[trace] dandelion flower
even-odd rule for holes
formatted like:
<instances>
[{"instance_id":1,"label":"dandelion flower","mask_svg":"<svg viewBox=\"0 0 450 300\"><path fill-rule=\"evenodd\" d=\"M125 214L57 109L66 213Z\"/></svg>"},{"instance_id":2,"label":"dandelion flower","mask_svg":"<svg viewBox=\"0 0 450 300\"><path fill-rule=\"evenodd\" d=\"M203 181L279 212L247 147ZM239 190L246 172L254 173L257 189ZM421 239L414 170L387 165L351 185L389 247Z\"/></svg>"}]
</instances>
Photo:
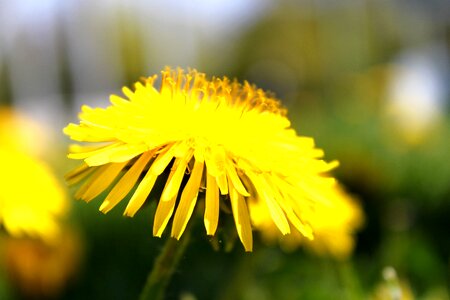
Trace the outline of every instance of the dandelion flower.
<instances>
[{"instance_id":1,"label":"dandelion flower","mask_svg":"<svg viewBox=\"0 0 450 300\"><path fill-rule=\"evenodd\" d=\"M345 259L350 255L354 247L354 233L363 226L364 217L363 212L357 200L347 193L344 190L338 183L336 185L321 191L322 195L329 201L317 203L314 207L304 209L303 212L314 232L314 240L310 240L306 239L296 232L286 237L280 237L279 232L274 224L266 207L257 202L251 202L250 205L251 218L254 226L260 230L263 238L266 242L271 243L278 240L284 249L291 251L303 245L314 252L319 255L326 255L334 257L338 259Z\"/></svg>"},{"instance_id":2,"label":"dandelion flower","mask_svg":"<svg viewBox=\"0 0 450 300\"><path fill-rule=\"evenodd\" d=\"M83 164L65 176L70 185L84 180L75 197L89 202L108 189L106 197L100 207L101 212L107 213L130 193L131 197L123 213L127 216L134 216L141 208L164 170L170 171L156 209L152 233L159 238L172 218L171 236L177 239L181 237L197 203L199 192L204 200L204 223L208 236L216 233L221 207L231 207L238 235L246 251L252 251L252 227L248 202L253 201L264 203L279 231L284 235L296 230L308 238L314 238L308 219L304 217L303 207L309 207L326 200L319 191L334 184L334 179L325 174L338 163L322 161L323 151L315 148L313 138L298 136L291 126L285 110L273 96L246 82L242 84L223 78L206 79L205 74L192 70L187 72L166 68L162 73L160 88L155 87L156 75L135 84L134 90L123 88L124 98L114 95L110 98L111 106L104 108L82 107L79 124L70 124L63 130L72 140L89 143L70 146L68 158L84 160Z\"/></svg>"},{"instance_id":3,"label":"dandelion flower","mask_svg":"<svg viewBox=\"0 0 450 300\"><path fill-rule=\"evenodd\" d=\"M0 180L2 183L2 187L0 191L0 221L8 232L12 235L17 236L28 235L49 240L53 239L58 235L59 229L58 219L67 211L68 206L63 189L45 164L22 153L3 149L0 149L0 164L2 167L0 174Z\"/></svg>"},{"instance_id":4,"label":"dandelion flower","mask_svg":"<svg viewBox=\"0 0 450 300\"><path fill-rule=\"evenodd\" d=\"M0 262L3 268L2 270L8 279L8 283L17 288L17 292L25 299L60 299L64 290L71 281L77 275L83 256L83 243L80 234L74 228L61 226L61 233L55 241L50 244L38 239L16 238L9 236L4 236L0 237Z\"/></svg>"},{"instance_id":5,"label":"dandelion flower","mask_svg":"<svg viewBox=\"0 0 450 300\"><path fill-rule=\"evenodd\" d=\"M48 145L52 143L52 140L49 134L49 130L40 123L35 121L27 115L18 112L13 109L6 107L0 107L0 144L2 148L14 149L35 157L41 157L45 154L48 154Z\"/></svg>"},{"instance_id":6,"label":"dandelion flower","mask_svg":"<svg viewBox=\"0 0 450 300\"><path fill-rule=\"evenodd\" d=\"M68 211L68 203L64 190L52 173L49 167L42 161L32 155L36 154L34 150L38 148L39 143L33 142L32 132L37 133L40 127L31 125L38 125L25 117L20 115L11 110L3 108L0 112L0 163L1 167L0 176L1 187L0 192L0 222L9 234L16 237L29 236L42 239L47 242L53 242L59 234L60 228L59 219ZM40 137L44 135L34 135Z\"/></svg>"}]
</instances>

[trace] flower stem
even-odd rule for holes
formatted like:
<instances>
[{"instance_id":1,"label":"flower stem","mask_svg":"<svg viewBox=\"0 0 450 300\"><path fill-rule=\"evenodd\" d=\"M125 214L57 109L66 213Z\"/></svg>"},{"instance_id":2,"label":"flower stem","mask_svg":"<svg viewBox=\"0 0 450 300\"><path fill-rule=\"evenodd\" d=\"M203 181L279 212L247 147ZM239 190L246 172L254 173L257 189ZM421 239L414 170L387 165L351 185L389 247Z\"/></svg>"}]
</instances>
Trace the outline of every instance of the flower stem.
<instances>
[{"instance_id":1,"label":"flower stem","mask_svg":"<svg viewBox=\"0 0 450 300\"><path fill-rule=\"evenodd\" d=\"M342 283L344 287L344 290L349 300L350 299L364 299L362 290L360 284L360 280L355 271L353 266L350 261L342 261L337 263L337 267Z\"/></svg>"},{"instance_id":2,"label":"flower stem","mask_svg":"<svg viewBox=\"0 0 450 300\"><path fill-rule=\"evenodd\" d=\"M186 230L179 241L173 238L168 238L161 253L156 260L153 269L149 274L145 285L141 293L140 298L142 300L159 300L164 299L165 291L176 268L188 245L190 238L190 230Z\"/></svg>"}]
</instances>

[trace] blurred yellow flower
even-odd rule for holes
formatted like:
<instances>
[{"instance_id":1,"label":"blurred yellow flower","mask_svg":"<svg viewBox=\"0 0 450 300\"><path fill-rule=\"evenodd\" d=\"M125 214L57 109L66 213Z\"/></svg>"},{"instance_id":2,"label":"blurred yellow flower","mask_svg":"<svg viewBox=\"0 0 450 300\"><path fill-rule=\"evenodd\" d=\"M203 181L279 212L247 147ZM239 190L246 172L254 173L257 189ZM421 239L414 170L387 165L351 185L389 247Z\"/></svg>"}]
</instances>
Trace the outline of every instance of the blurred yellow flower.
<instances>
[{"instance_id":1,"label":"blurred yellow flower","mask_svg":"<svg viewBox=\"0 0 450 300\"><path fill-rule=\"evenodd\" d=\"M85 180L76 194L77 198L90 201L110 187L111 189L100 207L101 212L107 213L137 185L125 210L125 215L132 216L142 207L159 176L166 170L170 171L160 198L155 215L153 231L154 236L161 236L173 215L171 236L177 239L181 237L196 205L198 193L205 190L204 224L208 235L214 235L218 225L220 207L231 207L238 235L246 251L252 251L252 229L248 203L257 202L267 207L272 220L282 234L291 233L291 226L308 238L313 238L310 222L310 215L306 215L304 208L314 207L318 203L327 201L321 191L333 185L334 179L326 176L326 172L335 167L337 162L327 163L322 160L323 151L315 148L313 138L299 137L291 127L285 111L274 97L246 82L242 84L223 78L206 79L205 74L192 70L187 73L180 69L176 71L166 68L162 73L161 86L159 90L154 87L156 75L135 84L135 91L123 87L123 92L128 99L112 95L110 100L112 105L105 109L82 106L79 124L69 124L63 131L74 140L95 144L71 146L69 158L85 160L81 166L67 175L69 185ZM188 178L183 187L183 177Z\"/></svg>"},{"instance_id":2,"label":"blurred yellow flower","mask_svg":"<svg viewBox=\"0 0 450 300\"><path fill-rule=\"evenodd\" d=\"M1 187L0 192L0 221L5 229L13 236L29 236L43 239L50 242L56 238L59 232L59 219L68 211L68 204L64 190L47 165L42 161L35 158L30 154L38 145L25 137L30 136L22 125L33 123L9 110L0 110L1 119L0 120L0 163L1 167L0 176Z\"/></svg>"},{"instance_id":3,"label":"blurred yellow flower","mask_svg":"<svg viewBox=\"0 0 450 300\"><path fill-rule=\"evenodd\" d=\"M364 218L363 212L357 201L345 192L341 186L337 184L333 187L321 191L323 195L328 201L319 203L309 209L305 208L304 212L314 233L314 240L308 240L295 232L288 236L280 237L279 233L270 218L270 215L266 208L257 202L250 202L251 211L251 218L253 223L256 228L260 229L263 239L270 243L278 240L284 249L288 251L294 250L300 246L304 245L318 254L332 256L339 259L347 258L351 253L354 247L354 239L353 234L362 226Z\"/></svg>"},{"instance_id":4,"label":"blurred yellow flower","mask_svg":"<svg viewBox=\"0 0 450 300\"><path fill-rule=\"evenodd\" d=\"M388 266L384 268L382 274L384 280L380 283L377 286L372 294L369 298L369 300L395 300L399 299L404 300L413 300L416 298L409 284L406 280L398 278L397 273L393 267Z\"/></svg>"},{"instance_id":5,"label":"blurred yellow flower","mask_svg":"<svg viewBox=\"0 0 450 300\"><path fill-rule=\"evenodd\" d=\"M36 122L29 117L10 108L4 107L0 107L0 144L2 148L14 149L28 154L34 156L40 156L44 153L48 152L48 146L51 141L49 131L40 123Z\"/></svg>"},{"instance_id":6,"label":"blurred yellow flower","mask_svg":"<svg viewBox=\"0 0 450 300\"><path fill-rule=\"evenodd\" d=\"M66 212L68 207L63 190L46 165L20 152L13 151L4 149L0 149L0 164L2 167L0 174L0 180L2 184L0 191L0 220L8 232L15 236L29 235L46 239L51 239L57 236L59 231L58 218Z\"/></svg>"},{"instance_id":7,"label":"blurred yellow flower","mask_svg":"<svg viewBox=\"0 0 450 300\"><path fill-rule=\"evenodd\" d=\"M78 232L71 228L64 227L59 239L50 244L36 239L5 237L0 238L0 262L12 285L16 287L21 296L26 299L59 299L61 294L70 281L73 280L80 266L83 254L83 245L82 240Z\"/></svg>"}]
</instances>

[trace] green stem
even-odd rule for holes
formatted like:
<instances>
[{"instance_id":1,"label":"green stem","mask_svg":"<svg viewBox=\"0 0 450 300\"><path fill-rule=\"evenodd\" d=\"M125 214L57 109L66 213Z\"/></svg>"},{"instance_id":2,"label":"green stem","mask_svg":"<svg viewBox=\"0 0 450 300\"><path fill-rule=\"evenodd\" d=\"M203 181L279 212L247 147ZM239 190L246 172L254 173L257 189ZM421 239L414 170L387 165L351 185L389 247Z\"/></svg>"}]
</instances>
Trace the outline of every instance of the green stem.
<instances>
[{"instance_id":1,"label":"green stem","mask_svg":"<svg viewBox=\"0 0 450 300\"><path fill-rule=\"evenodd\" d=\"M188 245L190 238L190 230L187 229L179 241L173 238L168 238L161 253L157 258L154 266L152 270L149 274L145 285L141 293L140 298L142 300L159 300L164 299L165 291L176 268Z\"/></svg>"},{"instance_id":2,"label":"green stem","mask_svg":"<svg viewBox=\"0 0 450 300\"><path fill-rule=\"evenodd\" d=\"M352 264L350 261L340 261L342 262L337 262L337 266L340 278L343 285L348 299L363 299L363 293L361 289L360 282L358 276L357 276Z\"/></svg>"}]
</instances>

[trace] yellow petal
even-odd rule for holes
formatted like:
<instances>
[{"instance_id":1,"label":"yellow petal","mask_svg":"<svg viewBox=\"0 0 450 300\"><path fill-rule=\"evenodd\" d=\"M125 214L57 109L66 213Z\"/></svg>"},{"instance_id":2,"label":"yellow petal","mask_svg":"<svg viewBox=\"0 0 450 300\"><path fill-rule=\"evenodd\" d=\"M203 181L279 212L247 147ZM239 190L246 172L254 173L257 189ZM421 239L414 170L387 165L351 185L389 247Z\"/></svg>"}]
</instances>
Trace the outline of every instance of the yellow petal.
<instances>
[{"instance_id":1,"label":"yellow petal","mask_svg":"<svg viewBox=\"0 0 450 300\"><path fill-rule=\"evenodd\" d=\"M120 144L117 143L115 147L101 151L94 155L92 155L86 158L85 161L89 166L96 166L101 165L112 162L122 162L127 161L131 159L146 150L148 148L143 144L136 145Z\"/></svg>"},{"instance_id":2,"label":"yellow petal","mask_svg":"<svg viewBox=\"0 0 450 300\"><path fill-rule=\"evenodd\" d=\"M207 148L205 152L204 151L204 156L208 173L215 177L220 190L221 194L224 195L228 194L228 186L225 167L226 157L225 150L221 147L216 147L212 148Z\"/></svg>"},{"instance_id":3,"label":"yellow petal","mask_svg":"<svg viewBox=\"0 0 450 300\"><path fill-rule=\"evenodd\" d=\"M166 184L162 193L160 201L167 201L171 199L176 196L179 190L182 180L184 176L188 161L192 158L192 153L188 153L185 157L176 159L172 168L170 176Z\"/></svg>"},{"instance_id":4,"label":"yellow petal","mask_svg":"<svg viewBox=\"0 0 450 300\"><path fill-rule=\"evenodd\" d=\"M233 184L229 183L230 193L230 198L232 209L234 219L239 238L244 245L245 251L249 252L252 251L253 244L252 235L252 231L251 227L249 214L247 206L244 198L237 191L232 185Z\"/></svg>"},{"instance_id":5,"label":"yellow petal","mask_svg":"<svg viewBox=\"0 0 450 300\"><path fill-rule=\"evenodd\" d=\"M279 205L277 199L275 198L275 194L270 185L268 184L263 176L259 174L255 174L252 172L247 172L247 174L254 184L256 188L259 197L264 200L270 212L272 219L283 235L290 233L290 227L285 215L283 211Z\"/></svg>"},{"instance_id":6,"label":"yellow petal","mask_svg":"<svg viewBox=\"0 0 450 300\"><path fill-rule=\"evenodd\" d=\"M89 167L87 164L84 163L79 166L66 174L64 177L68 185L73 185L79 182L93 172L96 168Z\"/></svg>"},{"instance_id":7,"label":"yellow petal","mask_svg":"<svg viewBox=\"0 0 450 300\"><path fill-rule=\"evenodd\" d=\"M298 182L298 185L302 190L308 198L319 203L327 205L330 203L330 199L327 197L325 193L319 192L325 188L328 188L334 185L336 182L334 178L321 178L324 180L321 182L314 181L302 182Z\"/></svg>"},{"instance_id":8,"label":"yellow petal","mask_svg":"<svg viewBox=\"0 0 450 300\"><path fill-rule=\"evenodd\" d=\"M78 153L85 153L87 154L84 158L95 153L97 153L104 149L115 147L118 143L111 143L109 144L105 144L101 145L95 144L97 145L88 145L70 144L69 147L69 153L75 154Z\"/></svg>"},{"instance_id":9,"label":"yellow petal","mask_svg":"<svg viewBox=\"0 0 450 300\"><path fill-rule=\"evenodd\" d=\"M210 147L212 148L207 148L205 152L204 153L204 157L205 159L208 172L216 178L225 173L225 165L226 155L224 149L221 147L213 147L215 148Z\"/></svg>"},{"instance_id":10,"label":"yellow petal","mask_svg":"<svg viewBox=\"0 0 450 300\"><path fill-rule=\"evenodd\" d=\"M246 197L250 196L239 177L236 171L236 167L232 164L231 160L227 160L226 163L226 169L227 175L233 185L238 192L242 195Z\"/></svg>"},{"instance_id":11,"label":"yellow petal","mask_svg":"<svg viewBox=\"0 0 450 300\"><path fill-rule=\"evenodd\" d=\"M155 213L155 216L153 228L153 235L160 237L165 229L169 220L172 216L176 200L186 167L187 163L186 159L182 158L177 158L175 161L168 179L165 185L162 195Z\"/></svg>"},{"instance_id":12,"label":"yellow petal","mask_svg":"<svg viewBox=\"0 0 450 300\"><path fill-rule=\"evenodd\" d=\"M177 196L176 194L174 197L165 201L160 201L158 204L157 211L156 209L153 230L153 235L160 238L165 229L173 213Z\"/></svg>"},{"instance_id":13,"label":"yellow petal","mask_svg":"<svg viewBox=\"0 0 450 300\"><path fill-rule=\"evenodd\" d=\"M151 165L149 170L139 185L132 197L125 210L124 214L132 217L143 204L153 188L157 178L164 170L169 164L173 157L173 145L168 145L158 156Z\"/></svg>"},{"instance_id":14,"label":"yellow petal","mask_svg":"<svg viewBox=\"0 0 450 300\"><path fill-rule=\"evenodd\" d=\"M117 149L112 153L109 157L110 162L121 162L130 160L140 154L147 151L148 147L144 144L135 144L133 145L124 145L124 146Z\"/></svg>"},{"instance_id":15,"label":"yellow petal","mask_svg":"<svg viewBox=\"0 0 450 300\"><path fill-rule=\"evenodd\" d=\"M216 176L216 180L220 190L220 193L223 195L227 195L229 192L228 186L227 177L225 173L224 173L217 177Z\"/></svg>"},{"instance_id":16,"label":"yellow petal","mask_svg":"<svg viewBox=\"0 0 450 300\"><path fill-rule=\"evenodd\" d=\"M122 143L114 143L105 146L95 147L88 147L77 145L71 145L69 151L68 158L75 159L84 159L91 156L113 149L122 145Z\"/></svg>"},{"instance_id":17,"label":"yellow petal","mask_svg":"<svg viewBox=\"0 0 450 300\"><path fill-rule=\"evenodd\" d=\"M274 179L281 197L285 200L279 202L279 203L286 215L289 220L300 233L307 238L311 240L313 239L313 232L310 226L303 223L300 218L296 214L291 202L295 200L290 196L288 192L284 194L284 190L289 190L282 188L287 186L277 175L272 179ZM300 197L297 201L301 199Z\"/></svg>"},{"instance_id":18,"label":"yellow petal","mask_svg":"<svg viewBox=\"0 0 450 300\"><path fill-rule=\"evenodd\" d=\"M110 102L115 106L126 106L130 104L130 101L127 100L114 94L110 96Z\"/></svg>"},{"instance_id":19,"label":"yellow petal","mask_svg":"<svg viewBox=\"0 0 450 300\"><path fill-rule=\"evenodd\" d=\"M134 99L134 92L132 91L127 87L123 87L122 90L123 94L131 100L133 97Z\"/></svg>"},{"instance_id":20,"label":"yellow petal","mask_svg":"<svg viewBox=\"0 0 450 300\"><path fill-rule=\"evenodd\" d=\"M206 231L208 235L214 235L216 231L218 223L219 215L219 191L217 183L215 179L211 174L207 174L206 181L206 189L204 221Z\"/></svg>"},{"instance_id":21,"label":"yellow petal","mask_svg":"<svg viewBox=\"0 0 450 300\"><path fill-rule=\"evenodd\" d=\"M113 133L110 129L106 128L97 128L85 125L84 121L78 125L71 123L62 130L65 134L70 136L72 140L87 142L102 142L113 141L114 137Z\"/></svg>"},{"instance_id":22,"label":"yellow petal","mask_svg":"<svg viewBox=\"0 0 450 300\"><path fill-rule=\"evenodd\" d=\"M203 172L204 164L205 163L201 162L195 161L193 169L189 179L185 187L181 196L180 202L178 206L174 217L171 236L177 239L179 239L184 231L195 206L199 190Z\"/></svg>"},{"instance_id":23,"label":"yellow petal","mask_svg":"<svg viewBox=\"0 0 450 300\"><path fill-rule=\"evenodd\" d=\"M85 185L82 186L75 196L88 202L93 199L110 186L110 185L116 178L128 162L124 162L122 163L113 163L100 167L93 176L92 178L89 178Z\"/></svg>"},{"instance_id":24,"label":"yellow petal","mask_svg":"<svg viewBox=\"0 0 450 300\"><path fill-rule=\"evenodd\" d=\"M135 214L141 207L150 193L155 183L158 175L153 174L149 169L134 193L127 206L125 210L124 215L128 216L133 217Z\"/></svg>"},{"instance_id":25,"label":"yellow petal","mask_svg":"<svg viewBox=\"0 0 450 300\"><path fill-rule=\"evenodd\" d=\"M146 152L139 157L139 158L125 174L114 187L110 192L103 202L99 209L99 210L106 214L109 211L127 195L136 183L145 167L153 155L153 152Z\"/></svg>"},{"instance_id":26,"label":"yellow petal","mask_svg":"<svg viewBox=\"0 0 450 300\"><path fill-rule=\"evenodd\" d=\"M286 205L283 208L289 220L300 233L307 238L311 240L315 237L313 237L313 232L310 226L309 225L305 225L298 217L290 206Z\"/></svg>"},{"instance_id":27,"label":"yellow petal","mask_svg":"<svg viewBox=\"0 0 450 300\"><path fill-rule=\"evenodd\" d=\"M204 162L205 158L204 159L205 153L205 151L203 147L197 147L196 149L195 147L194 156L195 160L200 162Z\"/></svg>"},{"instance_id":28,"label":"yellow petal","mask_svg":"<svg viewBox=\"0 0 450 300\"><path fill-rule=\"evenodd\" d=\"M174 146L172 143L171 145L167 145L163 150L164 151L160 152L158 156L152 164L151 168L151 172L156 175L160 175L165 169L168 165L172 159L174 155L173 154Z\"/></svg>"}]
</instances>

